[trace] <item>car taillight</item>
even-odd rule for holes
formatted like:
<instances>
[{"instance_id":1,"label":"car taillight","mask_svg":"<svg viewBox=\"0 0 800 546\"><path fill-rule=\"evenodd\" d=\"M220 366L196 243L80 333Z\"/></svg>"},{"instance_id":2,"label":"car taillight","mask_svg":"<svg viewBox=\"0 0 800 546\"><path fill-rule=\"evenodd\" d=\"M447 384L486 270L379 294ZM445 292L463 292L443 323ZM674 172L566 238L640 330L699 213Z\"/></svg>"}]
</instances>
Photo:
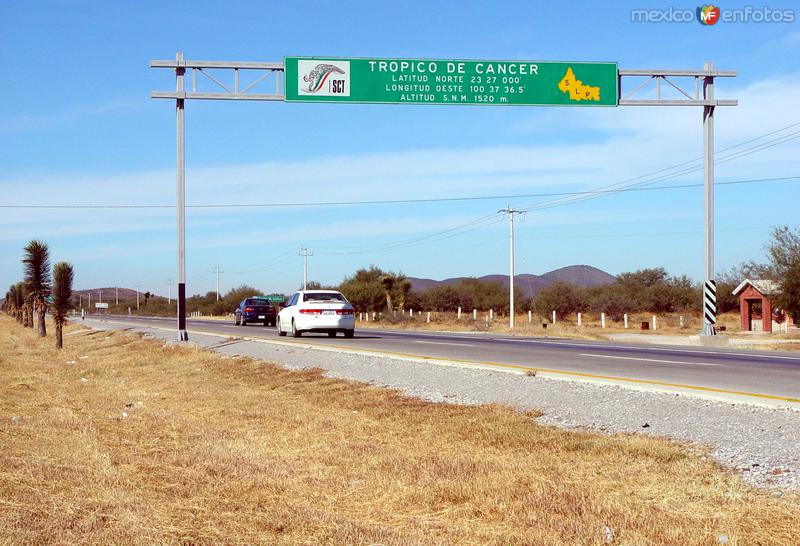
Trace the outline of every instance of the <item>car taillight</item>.
<instances>
[{"instance_id":1,"label":"car taillight","mask_svg":"<svg viewBox=\"0 0 800 546\"><path fill-rule=\"evenodd\" d=\"M338 315L352 315L354 314L354 310L352 309L341 309L336 311Z\"/></svg>"},{"instance_id":2,"label":"car taillight","mask_svg":"<svg viewBox=\"0 0 800 546\"><path fill-rule=\"evenodd\" d=\"M319 315L322 313L322 309L301 309L298 311L302 314Z\"/></svg>"},{"instance_id":3,"label":"car taillight","mask_svg":"<svg viewBox=\"0 0 800 546\"><path fill-rule=\"evenodd\" d=\"M253 308L249 307L247 307L243 310L246 312L253 312Z\"/></svg>"}]
</instances>

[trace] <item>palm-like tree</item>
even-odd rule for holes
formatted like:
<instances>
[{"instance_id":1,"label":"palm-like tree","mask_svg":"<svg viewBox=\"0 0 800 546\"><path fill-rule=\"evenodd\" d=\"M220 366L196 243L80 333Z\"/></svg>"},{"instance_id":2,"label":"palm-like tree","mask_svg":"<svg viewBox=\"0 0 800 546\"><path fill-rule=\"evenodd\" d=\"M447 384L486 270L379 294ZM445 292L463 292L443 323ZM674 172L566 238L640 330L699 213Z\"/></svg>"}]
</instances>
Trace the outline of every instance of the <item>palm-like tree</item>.
<instances>
[{"instance_id":1,"label":"palm-like tree","mask_svg":"<svg viewBox=\"0 0 800 546\"><path fill-rule=\"evenodd\" d=\"M11 299L11 312L9 313L17 322L21 322L19 314L19 309L20 299L19 294L17 294L17 284L12 284L8 289L8 294Z\"/></svg>"},{"instance_id":2,"label":"palm-like tree","mask_svg":"<svg viewBox=\"0 0 800 546\"><path fill-rule=\"evenodd\" d=\"M31 302L31 310L37 314L39 337L46 337L46 332L45 318L46 306L45 298L50 294L50 271L49 252L47 244L38 240L31 240L25 248L25 256L22 261L24 265L26 286Z\"/></svg>"},{"instance_id":3,"label":"palm-like tree","mask_svg":"<svg viewBox=\"0 0 800 546\"><path fill-rule=\"evenodd\" d=\"M26 327L28 326L25 314L25 308L26 296L23 282L19 282L14 285L16 316L19 323Z\"/></svg>"},{"instance_id":4,"label":"palm-like tree","mask_svg":"<svg viewBox=\"0 0 800 546\"><path fill-rule=\"evenodd\" d=\"M16 284L17 290L17 294L18 302L17 307L20 321L23 327L33 327L29 320L30 303L30 299L24 282L20 282Z\"/></svg>"},{"instance_id":5,"label":"palm-like tree","mask_svg":"<svg viewBox=\"0 0 800 546\"><path fill-rule=\"evenodd\" d=\"M15 293L16 289L15 285L12 284L9 288L6 298L6 311L8 314L16 319L16 295Z\"/></svg>"},{"instance_id":6,"label":"palm-like tree","mask_svg":"<svg viewBox=\"0 0 800 546\"><path fill-rule=\"evenodd\" d=\"M391 274L385 274L380 279L384 289L387 306L387 310L390 314L393 310L392 293L396 282L396 277Z\"/></svg>"},{"instance_id":7,"label":"palm-like tree","mask_svg":"<svg viewBox=\"0 0 800 546\"><path fill-rule=\"evenodd\" d=\"M53 273L53 301L51 305L52 313L55 324L55 340L57 349L63 348L63 326L66 321L67 314L72 307L72 288L74 277L73 267L69 263L59 262L54 266Z\"/></svg>"}]
</instances>

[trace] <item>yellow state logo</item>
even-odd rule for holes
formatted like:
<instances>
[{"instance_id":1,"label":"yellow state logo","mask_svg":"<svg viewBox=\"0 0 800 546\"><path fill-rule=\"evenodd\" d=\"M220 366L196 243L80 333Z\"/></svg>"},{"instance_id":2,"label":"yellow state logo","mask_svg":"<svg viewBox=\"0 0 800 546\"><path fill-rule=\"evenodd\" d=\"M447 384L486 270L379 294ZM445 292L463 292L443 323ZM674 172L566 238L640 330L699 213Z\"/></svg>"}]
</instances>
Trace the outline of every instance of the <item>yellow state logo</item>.
<instances>
[{"instance_id":1,"label":"yellow state logo","mask_svg":"<svg viewBox=\"0 0 800 546\"><path fill-rule=\"evenodd\" d=\"M568 93L570 99L579 101L587 100L600 101L600 88L596 86L592 86L584 85L581 80L577 80L571 67L568 67L565 75L559 83L558 87L561 92Z\"/></svg>"}]
</instances>

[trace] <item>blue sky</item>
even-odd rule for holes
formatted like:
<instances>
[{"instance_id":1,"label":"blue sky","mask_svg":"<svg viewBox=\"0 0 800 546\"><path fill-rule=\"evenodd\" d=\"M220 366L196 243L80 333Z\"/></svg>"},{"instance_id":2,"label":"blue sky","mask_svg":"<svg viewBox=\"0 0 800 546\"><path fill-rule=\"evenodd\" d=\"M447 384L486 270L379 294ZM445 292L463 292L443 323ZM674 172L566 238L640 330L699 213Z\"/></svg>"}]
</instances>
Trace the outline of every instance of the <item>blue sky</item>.
<instances>
[{"instance_id":1,"label":"blue sky","mask_svg":"<svg viewBox=\"0 0 800 546\"><path fill-rule=\"evenodd\" d=\"M0 55L4 76L0 92L0 186L5 204L174 204L174 103L150 99L150 91L172 89L175 78L166 70L149 69L149 60L173 58L179 49L193 60L281 61L284 55L540 60L615 61L623 68L701 68L705 60L739 72L738 78L717 81L717 97L739 98L739 107L718 108L715 124L718 150L800 121L800 29L797 23L765 24L631 23L631 9L661 8L669 4L572 2L569 9L546 2L420 2L416 3L262 2L121 3L85 0L72 2L5 2L0 5ZM698 108L570 108L297 104L187 101L187 200L189 204L401 199L531 194L590 190L699 157L702 149L701 113ZM370 263L414 276L437 278L507 272L507 223L498 215L472 230L441 239L432 235L488 216L507 205L529 209L549 198L521 198L454 203L263 209L189 209L187 216L187 292L198 294L214 288L213 266L223 267L222 290L246 282L266 290L293 291L302 280L301 245L310 248L309 277L329 284ZM619 194L564 206L533 210L517 226L517 272L538 273L573 264L590 264L614 273L656 266L700 280L703 269L703 207L701 187ZM0 285L7 286L21 277L20 250L31 237L48 241L54 259L73 262L79 288L118 285L165 293L167 279L176 279L174 209L102 210L0 209ZM719 272L745 260L761 258L772 225L798 225L799 181L719 186L716 195L716 262ZM717 166L717 182L800 175L800 141L794 140ZM689 184L703 181L699 171L663 183ZM794 9L792 2L768 7Z\"/></svg>"}]
</instances>

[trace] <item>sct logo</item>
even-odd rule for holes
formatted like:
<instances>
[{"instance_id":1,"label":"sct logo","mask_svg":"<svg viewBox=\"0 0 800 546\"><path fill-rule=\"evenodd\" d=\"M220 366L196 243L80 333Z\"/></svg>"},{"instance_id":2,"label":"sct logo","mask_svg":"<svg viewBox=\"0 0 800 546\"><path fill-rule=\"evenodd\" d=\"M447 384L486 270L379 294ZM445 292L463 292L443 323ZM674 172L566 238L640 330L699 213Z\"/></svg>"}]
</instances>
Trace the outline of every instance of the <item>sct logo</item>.
<instances>
[{"instance_id":1,"label":"sct logo","mask_svg":"<svg viewBox=\"0 0 800 546\"><path fill-rule=\"evenodd\" d=\"M699 23L707 26L716 24L720 17L720 8L712 5L704 5L696 9L697 18Z\"/></svg>"},{"instance_id":2,"label":"sct logo","mask_svg":"<svg viewBox=\"0 0 800 546\"><path fill-rule=\"evenodd\" d=\"M299 60L298 69L298 93L302 95L333 96L350 97L349 61Z\"/></svg>"}]
</instances>

